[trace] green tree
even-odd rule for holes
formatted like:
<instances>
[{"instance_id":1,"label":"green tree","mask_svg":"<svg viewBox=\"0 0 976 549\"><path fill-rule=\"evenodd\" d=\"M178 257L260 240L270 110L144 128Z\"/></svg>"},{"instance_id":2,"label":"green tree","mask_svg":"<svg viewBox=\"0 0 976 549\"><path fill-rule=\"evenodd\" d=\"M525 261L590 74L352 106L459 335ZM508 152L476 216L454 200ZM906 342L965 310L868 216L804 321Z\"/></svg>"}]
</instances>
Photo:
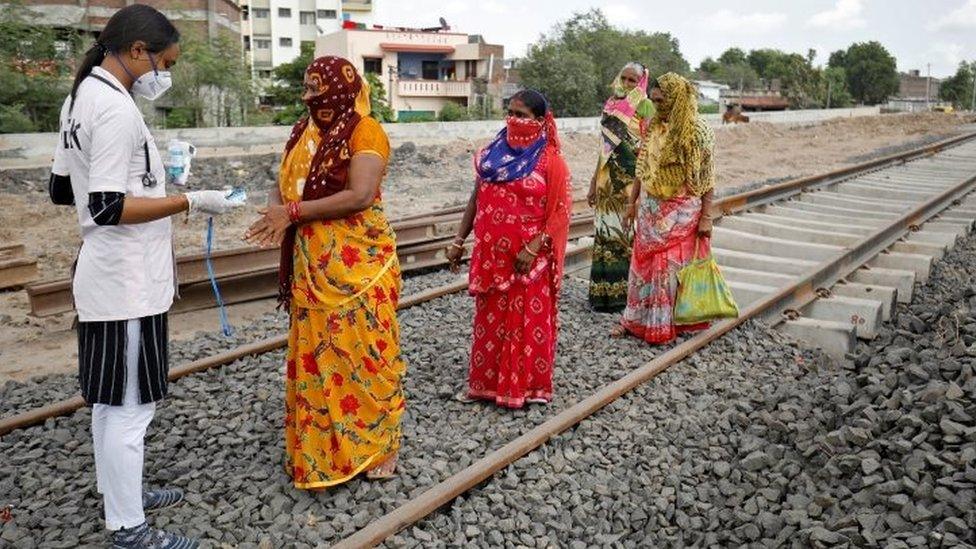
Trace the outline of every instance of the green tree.
<instances>
[{"instance_id":1,"label":"green tree","mask_svg":"<svg viewBox=\"0 0 976 549\"><path fill-rule=\"evenodd\" d=\"M594 9L586 12L574 14L568 21L557 25L535 45L530 48L526 57L520 64L522 80L526 86L538 89L550 98L555 112L561 116L585 116L597 114L609 91L609 85L623 66L629 61L638 61L647 65L652 77L671 71L686 74L690 71L688 64L681 54L678 40L669 34L624 30L612 27L600 10Z\"/></svg>"},{"instance_id":2,"label":"green tree","mask_svg":"<svg viewBox=\"0 0 976 549\"><path fill-rule=\"evenodd\" d=\"M771 74L771 69L784 55L783 51L767 48L762 49L751 50L747 56L747 62L753 69L757 73L759 77L765 80L770 80L774 77Z\"/></svg>"},{"instance_id":3,"label":"green tree","mask_svg":"<svg viewBox=\"0 0 976 549\"><path fill-rule=\"evenodd\" d=\"M846 68L846 50L838 50L831 53L828 62L828 66L832 68Z\"/></svg>"},{"instance_id":4,"label":"green tree","mask_svg":"<svg viewBox=\"0 0 976 549\"><path fill-rule=\"evenodd\" d=\"M955 74L941 83L939 89L939 98L945 101L951 102L956 108L963 109L969 109L972 107L974 80L974 75L976 75L976 61L970 62L963 61L959 65Z\"/></svg>"},{"instance_id":5,"label":"green tree","mask_svg":"<svg viewBox=\"0 0 976 549\"><path fill-rule=\"evenodd\" d=\"M706 57L700 62L699 66L696 70L700 78L707 79L714 78L714 75L718 72L722 65L711 57Z\"/></svg>"},{"instance_id":6,"label":"green tree","mask_svg":"<svg viewBox=\"0 0 976 549\"><path fill-rule=\"evenodd\" d=\"M899 82L896 65L896 60L878 41L852 44L841 56L837 51L831 55L830 67L842 66L846 71L848 87L852 95L857 101L867 104L876 104L881 103L899 90Z\"/></svg>"},{"instance_id":7,"label":"green tree","mask_svg":"<svg viewBox=\"0 0 976 549\"><path fill-rule=\"evenodd\" d=\"M747 90L753 89L759 84L759 78L755 70L747 63L737 63L732 65L720 64L718 69L713 75L713 79L717 82L725 84L736 90L740 89Z\"/></svg>"},{"instance_id":8,"label":"green tree","mask_svg":"<svg viewBox=\"0 0 976 549\"><path fill-rule=\"evenodd\" d=\"M784 53L769 68L769 76L780 80L780 93L788 99L792 108L800 108L819 107L822 103L819 97L819 89L822 77L820 71L813 67L809 57L794 53L789 55Z\"/></svg>"},{"instance_id":9,"label":"green tree","mask_svg":"<svg viewBox=\"0 0 976 549\"><path fill-rule=\"evenodd\" d=\"M386 95L386 91L381 79L377 74L367 73L365 79L370 87L371 116L379 122L390 122L394 121L394 114L390 106Z\"/></svg>"},{"instance_id":10,"label":"green tree","mask_svg":"<svg viewBox=\"0 0 976 549\"><path fill-rule=\"evenodd\" d=\"M844 69L840 67L828 67L822 70L822 79L819 96L820 102L825 108L838 108L853 106L853 99L847 87L847 77Z\"/></svg>"},{"instance_id":11,"label":"green tree","mask_svg":"<svg viewBox=\"0 0 976 549\"><path fill-rule=\"evenodd\" d=\"M600 85L595 64L587 54L571 50L563 44L550 43L531 48L525 61L521 65L521 77L525 86L541 90L550 101L554 113L558 116L591 116L598 113L606 89Z\"/></svg>"},{"instance_id":12,"label":"green tree","mask_svg":"<svg viewBox=\"0 0 976 549\"><path fill-rule=\"evenodd\" d=\"M80 48L81 36L72 31L56 31L47 27L35 26L30 22L35 15L18 0L13 0L0 7L0 105L0 133L44 131L58 131L60 108L71 88L74 52Z\"/></svg>"},{"instance_id":13,"label":"green tree","mask_svg":"<svg viewBox=\"0 0 976 549\"><path fill-rule=\"evenodd\" d=\"M289 125L297 121L305 112L306 108L301 99L304 83L304 76L306 69L314 59L314 43L302 42L300 54L294 61L282 64L275 68L273 73L275 82L267 91L272 104L279 109L273 120L276 124Z\"/></svg>"},{"instance_id":14,"label":"green tree","mask_svg":"<svg viewBox=\"0 0 976 549\"><path fill-rule=\"evenodd\" d=\"M720 64L727 65L741 65L747 63L747 57L745 52L741 48L733 47L728 49L719 56L718 61Z\"/></svg>"},{"instance_id":15,"label":"green tree","mask_svg":"<svg viewBox=\"0 0 976 549\"><path fill-rule=\"evenodd\" d=\"M246 117L245 112L253 107L254 96L249 68L242 59L240 44L227 35L220 34L213 38L205 38L181 29L181 59L173 68L173 88L160 102L160 106L167 109L165 125L169 127L202 127L208 125L230 126L243 122Z\"/></svg>"}]
</instances>

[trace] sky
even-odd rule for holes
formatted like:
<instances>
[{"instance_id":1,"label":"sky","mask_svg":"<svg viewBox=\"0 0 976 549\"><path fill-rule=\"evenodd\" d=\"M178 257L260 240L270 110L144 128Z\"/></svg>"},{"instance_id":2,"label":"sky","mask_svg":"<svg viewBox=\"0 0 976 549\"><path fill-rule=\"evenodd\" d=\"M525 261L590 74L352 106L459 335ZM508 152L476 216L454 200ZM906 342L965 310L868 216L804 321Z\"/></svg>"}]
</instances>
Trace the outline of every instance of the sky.
<instances>
[{"instance_id":1,"label":"sky","mask_svg":"<svg viewBox=\"0 0 976 549\"><path fill-rule=\"evenodd\" d=\"M576 12L600 7L614 26L651 32L669 32L679 39L681 52L694 68L706 56L716 57L729 47L737 46L746 50L767 47L805 54L811 47L817 51L816 64L826 64L830 52L848 47L853 42L878 40L897 58L899 70L919 69L924 76L930 63L932 76L941 77L953 74L960 60L976 60L976 0L686 0L666 2L658 0L611 0L603 3L590 0L376 0L375 19L376 24L414 27L437 26L439 17L444 17L455 31L483 35L486 41L505 45L506 57L523 56L528 45Z\"/></svg>"}]
</instances>

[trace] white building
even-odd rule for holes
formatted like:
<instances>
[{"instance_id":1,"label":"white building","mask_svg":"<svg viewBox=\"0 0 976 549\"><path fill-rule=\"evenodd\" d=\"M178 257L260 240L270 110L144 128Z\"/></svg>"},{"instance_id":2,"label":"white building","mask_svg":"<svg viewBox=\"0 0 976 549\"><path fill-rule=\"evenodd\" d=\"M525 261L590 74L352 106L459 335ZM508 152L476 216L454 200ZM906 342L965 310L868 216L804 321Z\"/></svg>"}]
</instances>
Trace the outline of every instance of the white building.
<instances>
[{"instance_id":1,"label":"white building","mask_svg":"<svg viewBox=\"0 0 976 549\"><path fill-rule=\"evenodd\" d=\"M315 52L316 56L333 55L344 57L354 64L361 73L378 75L385 88L390 105L400 120L435 116L450 102L466 107L500 109L505 91L504 46L485 43L481 36L453 32L388 29L344 29L318 38Z\"/></svg>"},{"instance_id":2,"label":"white building","mask_svg":"<svg viewBox=\"0 0 976 549\"><path fill-rule=\"evenodd\" d=\"M333 33L341 29L345 20L371 27L373 19L374 0L241 0L242 14L242 35L245 53L257 78L270 78L272 69L293 60L300 54L302 42L314 43L319 36Z\"/></svg>"},{"instance_id":3,"label":"white building","mask_svg":"<svg viewBox=\"0 0 976 549\"><path fill-rule=\"evenodd\" d=\"M710 81L693 81L698 90L699 98L700 103L713 104L719 103L722 91L729 90L731 86Z\"/></svg>"}]
</instances>

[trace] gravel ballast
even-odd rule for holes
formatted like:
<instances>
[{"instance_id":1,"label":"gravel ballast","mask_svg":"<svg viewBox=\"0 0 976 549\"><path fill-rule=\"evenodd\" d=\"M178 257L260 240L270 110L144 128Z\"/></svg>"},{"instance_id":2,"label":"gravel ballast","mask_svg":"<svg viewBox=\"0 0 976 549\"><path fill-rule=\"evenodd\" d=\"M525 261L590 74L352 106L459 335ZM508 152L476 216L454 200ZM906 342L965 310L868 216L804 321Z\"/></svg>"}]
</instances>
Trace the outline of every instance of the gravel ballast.
<instances>
[{"instance_id":1,"label":"gravel ballast","mask_svg":"<svg viewBox=\"0 0 976 549\"><path fill-rule=\"evenodd\" d=\"M538 449L444 509L387 541L390 547L557 547L812 546L949 547L976 543L976 380L976 240L969 238L939 262L911 305L902 305L877 337L840 365L757 323L748 323ZM187 503L152 515L153 524L202 538L214 546L243 547L318 546L337 541L663 351L635 341L605 338L617 316L593 314L586 305L586 282L570 279L564 288L554 404L510 411L483 404L462 405L451 398L466 378L472 302L465 294L449 296L402 312L403 346L408 365L404 447L397 478L379 484L357 480L321 493L293 490L283 471L283 353L274 352L180 380L158 412L147 442L147 485L176 485L188 493ZM14 520L1 528L0 542L16 547L69 547L105 544L100 501L95 494L87 410L4 436L0 443L0 504L12 503ZM205 337L174 349L175 363L226 348L222 339ZM281 333L284 320L271 317L253 330Z\"/></svg>"},{"instance_id":2,"label":"gravel ballast","mask_svg":"<svg viewBox=\"0 0 976 549\"><path fill-rule=\"evenodd\" d=\"M873 342L863 343L847 361L838 365L817 352L801 351L777 333L750 322L594 415L574 430L560 435L450 506L387 542L390 547L461 545L469 547L688 547L692 546L817 547L972 547L976 542L976 298L976 238L969 238L935 266L928 284L918 290L914 303L902 306Z\"/></svg>"}]
</instances>

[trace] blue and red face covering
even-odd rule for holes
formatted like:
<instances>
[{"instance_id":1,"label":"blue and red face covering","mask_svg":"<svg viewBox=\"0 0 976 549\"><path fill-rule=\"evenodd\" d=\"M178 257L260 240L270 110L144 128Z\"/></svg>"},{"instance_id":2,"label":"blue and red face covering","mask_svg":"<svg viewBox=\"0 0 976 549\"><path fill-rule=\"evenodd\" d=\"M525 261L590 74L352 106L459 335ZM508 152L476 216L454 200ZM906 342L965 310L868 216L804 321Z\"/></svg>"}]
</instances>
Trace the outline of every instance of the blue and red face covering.
<instances>
[{"instance_id":1,"label":"blue and red face covering","mask_svg":"<svg viewBox=\"0 0 976 549\"><path fill-rule=\"evenodd\" d=\"M537 120L529 118L518 118L510 116L506 118L506 127L499 132L494 140L481 150L475 162L475 168L480 179L485 182L498 184L518 180L530 175L535 168L547 143L547 137L542 124Z\"/></svg>"}]
</instances>

